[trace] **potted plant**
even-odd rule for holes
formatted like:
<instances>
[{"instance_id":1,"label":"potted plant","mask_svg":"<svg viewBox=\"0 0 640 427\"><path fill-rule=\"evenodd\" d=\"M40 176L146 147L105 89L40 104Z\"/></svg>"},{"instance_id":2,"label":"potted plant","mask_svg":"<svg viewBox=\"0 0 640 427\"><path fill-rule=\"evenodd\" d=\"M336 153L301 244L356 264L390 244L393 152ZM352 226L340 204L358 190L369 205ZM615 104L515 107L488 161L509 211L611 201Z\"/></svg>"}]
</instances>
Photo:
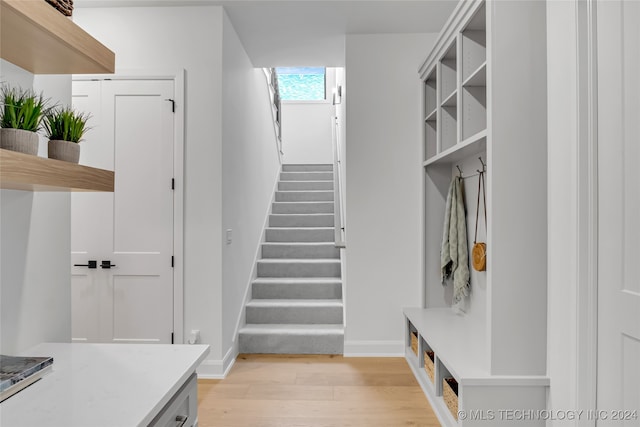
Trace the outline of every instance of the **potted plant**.
<instances>
[{"instance_id":1,"label":"potted plant","mask_svg":"<svg viewBox=\"0 0 640 427\"><path fill-rule=\"evenodd\" d=\"M39 138L37 132L41 129L43 116L47 110L47 101L40 95L35 94L31 89L25 90L5 85L4 84L0 90L0 101L2 104L0 111L0 148L11 150L33 155L37 155Z\"/></svg>"},{"instance_id":2,"label":"potted plant","mask_svg":"<svg viewBox=\"0 0 640 427\"><path fill-rule=\"evenodd\" d=\"M45 134L49 138L48 147L48 157L54 159L62 160L75 163L79 162L80 148L79 143L84 135L89 129L86 125L90 117L89 113L81 113L76 111L70 107L58 107L52 109L46 113L44 121Z\"/></svg>"}]
</instances>

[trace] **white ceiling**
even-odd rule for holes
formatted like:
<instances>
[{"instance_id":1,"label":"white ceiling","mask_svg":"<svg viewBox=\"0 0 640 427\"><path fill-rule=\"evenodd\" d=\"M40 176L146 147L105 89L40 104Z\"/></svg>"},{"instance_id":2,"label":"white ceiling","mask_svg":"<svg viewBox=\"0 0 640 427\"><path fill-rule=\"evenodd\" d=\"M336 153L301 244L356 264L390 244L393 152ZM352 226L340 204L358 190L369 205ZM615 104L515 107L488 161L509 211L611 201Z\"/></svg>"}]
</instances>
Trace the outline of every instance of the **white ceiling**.
<instances>
[{"instance_id":1,"label":"white ceiling","mask_svg":"<svg viewBox=\"0 0 640 427\"><path fill-rule=\"evenodd\" d=\"M89 7L223 5L249 56L256 67L284 66L345 66L345 34L416 33L439 32L456 5L457 0L280 0L221 0L75 0L74 7Z\"/></svg>"}]
</instances>

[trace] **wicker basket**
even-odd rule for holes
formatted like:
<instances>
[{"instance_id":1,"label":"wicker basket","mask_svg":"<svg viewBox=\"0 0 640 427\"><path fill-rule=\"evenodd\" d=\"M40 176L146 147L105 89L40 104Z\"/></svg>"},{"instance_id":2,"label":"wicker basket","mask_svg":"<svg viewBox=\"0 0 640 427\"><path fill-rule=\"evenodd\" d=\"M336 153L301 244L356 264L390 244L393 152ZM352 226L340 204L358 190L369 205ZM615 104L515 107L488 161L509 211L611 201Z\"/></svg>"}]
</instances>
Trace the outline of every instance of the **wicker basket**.
<instances>
[{"instance_id":1,"label":"wicker basket","mask_svg":"<svg viewBox=\"0 0 640 427\"><path fill-rule=\"evenodd\" d=\"M418 354L418 339L417 332L412 331L410 332L411 338L411 348L415 355L417 356Z\"/></svg>"},{"instance_id":2,"label":"wicker basket","mask_svg":"<svg viewBox=\"0 0 640 427\"><path fill-rule=\"evenodd\" d=\"M432 383L434 383L434 352L432 351L425 351L424 354L424 368L426 372Z\"/></svg>"},{"instance_id":3,"label":"wicker basket","mask_svg":"<svg viewBox=\"0 0 640 427\"><path fill-rule=\"evenodd\" d=\"M45 0L61 13L66 16L72 16L73 8L73 0Z\"/></svg>"},{"instance_id":4,"label":"wicker basket","mask_svg":"<svg viewBox=\"0 0 640 427\"><path fill-rule=\"evenodd\" d=\"M457 420L458 418L458 385L457 381L453 378L443 378L443 398L446 404L453 416Z\"/></svg>"}]
</instances>

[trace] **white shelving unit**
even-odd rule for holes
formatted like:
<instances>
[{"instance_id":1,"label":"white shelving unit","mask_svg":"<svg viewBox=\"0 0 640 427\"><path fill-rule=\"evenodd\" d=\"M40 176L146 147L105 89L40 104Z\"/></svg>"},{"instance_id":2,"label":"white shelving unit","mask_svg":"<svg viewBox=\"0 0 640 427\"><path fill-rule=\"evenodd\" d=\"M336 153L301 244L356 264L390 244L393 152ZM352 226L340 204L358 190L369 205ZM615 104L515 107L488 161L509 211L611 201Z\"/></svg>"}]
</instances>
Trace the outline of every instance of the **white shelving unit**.
<instances>
[{"instance_id":1,"label":"white shelving unit","mask_svg":"<svg viewBox=\"0 0 640 427\"><path fill-rule=\"evenodd\" d=\"M546 184L546 15L544 3L533 1L509 2L495 0L470 0L459 3L419 71L423 84L425 126L423 159L424 175L424 300L422 306L404 309L407 328L407 360L444 426L544 426L544 420L521 420L507 419L505 410L544 410L549 381L546 375L546 259L547 253ZM478 157L486 164L487 226L480 224L478 240L487 243L487 269L483 272L471 271L471 293L466 302L467 310L462 316L451 311L452 285L442 286L440 279L440 251L446 196L452 177L463 171L469 248L473 243L476 212L477 172L482 166ZM444 402L442 381L447 376L456 379L458 387L458 408L468 417L457 419ZM434 351L434 382L425 371L425 350ZM417 330L419 347L416 355L410 346L410 329Z\"/></svg>"}]
</instances>

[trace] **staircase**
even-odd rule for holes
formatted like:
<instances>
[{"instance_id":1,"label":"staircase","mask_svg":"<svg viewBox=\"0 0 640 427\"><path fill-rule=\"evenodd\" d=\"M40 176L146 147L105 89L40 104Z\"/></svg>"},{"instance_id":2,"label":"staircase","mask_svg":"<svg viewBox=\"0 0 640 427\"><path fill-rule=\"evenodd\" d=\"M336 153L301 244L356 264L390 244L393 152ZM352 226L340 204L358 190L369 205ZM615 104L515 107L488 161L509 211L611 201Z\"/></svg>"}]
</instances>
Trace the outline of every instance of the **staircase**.
<instances>
[{"instance_id":1,"label":"staircase","mask_svg":"<svg viewBox=\"0 0 640 427\"><path fill-rule=\"evenodd\" d=\"M252 298L246 305L246 325L239 332L239 353L322 354L342 354L344 331L340 253L334 242L333 165L283 165L262 249L262 257L257 264L257 277L252 284Z\"/></svg>"}]
</instances>

